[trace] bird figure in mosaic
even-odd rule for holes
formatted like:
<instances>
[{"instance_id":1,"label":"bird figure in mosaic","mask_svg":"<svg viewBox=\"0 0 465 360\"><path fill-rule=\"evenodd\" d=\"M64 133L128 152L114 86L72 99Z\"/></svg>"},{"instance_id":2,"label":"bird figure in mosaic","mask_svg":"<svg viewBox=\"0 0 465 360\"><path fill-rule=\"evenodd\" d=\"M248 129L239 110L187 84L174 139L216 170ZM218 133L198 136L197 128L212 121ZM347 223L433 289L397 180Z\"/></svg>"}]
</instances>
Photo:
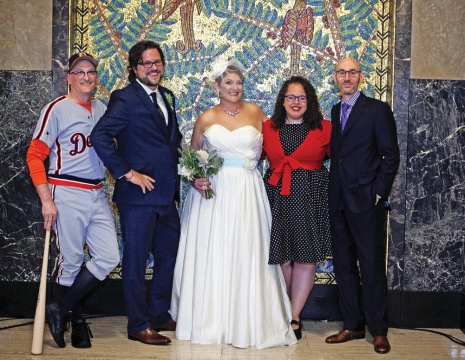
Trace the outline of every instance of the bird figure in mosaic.
<instances>
[{"instance_id":1,"label":"bird figure in mosaic","mask_svg":"<svg viewBox=\"0 0 465 360\"><path fill-rule=\"evenodd\" d=\"M162 10L162 19L163 21L167 19L179 8L180 8L182 34L184 38L184 42L179 39L176 43L176 49L182 54L186 53L192 49L199 51L202 45L201 40L195 40L194 33L194 18L193 20L194 7L196 7L198 16L201 14L201 7L200 0L166 0Z\"/></svg>"},{"instance_id":2,"label":"bird figure in mosaic","mask_svg":"<svg viewBox=\"0 0 465 360\"><path fill-rule=\"evenodd\" d=\"M306 0L296 0L293 8L287 11L283 22L281 36L281 48L286 49L290 44L291 50L291 59L290 68L287 72L287 76L295 74L300 74L299 68L302 45L310 45L313 38L314 30L314 22L313 9L306 4Z\"/></svg>"}]
</instances>

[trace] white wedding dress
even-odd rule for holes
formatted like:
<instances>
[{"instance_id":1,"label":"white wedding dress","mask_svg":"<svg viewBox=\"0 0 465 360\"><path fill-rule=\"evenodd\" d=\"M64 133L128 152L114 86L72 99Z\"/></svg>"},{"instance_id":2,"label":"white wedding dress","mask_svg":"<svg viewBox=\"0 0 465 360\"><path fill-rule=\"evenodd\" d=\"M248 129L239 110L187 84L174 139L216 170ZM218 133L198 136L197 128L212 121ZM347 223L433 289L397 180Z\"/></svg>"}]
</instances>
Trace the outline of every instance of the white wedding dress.
<instances>
[{"instance_id":1,"label":"white wedding dress","mask_svg":"<svg viewBox=\"0 0 465 360\"><path fill-rule=\"evenodd\" d=\"M211 178L211 188L217 193L212 199L204 199L194 188L190 188L185 202L181 219L181 235L175 270L170 314L177 323L176 338L202 344L229 344L242 348L252 346L263 348L292 344L297 342L291 326L291 306L286 291L284 279L279 265L268 265L271 214L262 178L255 166L262 152L262 134L252 126L245 126L231 131L215 123L204 132L204 141L207 149L214 149L226 160L218 174Z\"/></svg>"}]
</instances>

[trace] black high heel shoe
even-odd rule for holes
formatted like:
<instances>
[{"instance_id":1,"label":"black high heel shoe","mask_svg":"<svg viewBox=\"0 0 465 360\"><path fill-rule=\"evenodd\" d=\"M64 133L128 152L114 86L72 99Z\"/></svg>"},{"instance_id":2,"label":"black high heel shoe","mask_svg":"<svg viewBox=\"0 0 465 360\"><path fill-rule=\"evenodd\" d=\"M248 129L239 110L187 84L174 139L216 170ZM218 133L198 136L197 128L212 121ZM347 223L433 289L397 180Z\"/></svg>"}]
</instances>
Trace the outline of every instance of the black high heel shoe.
<instances>
[{"instance_id":1,"label":"black high heel shoe","mask_svg":"<svg viewBox=\"0 0 465 360\"><path fill-rule=\"evenodd\" d=\"M292 319L291 324L299 325L298 326L298 328L293 330L298 341L299 340L302 338L302 323L301 321L293 320Z\"/></svg>"}]
</instances>

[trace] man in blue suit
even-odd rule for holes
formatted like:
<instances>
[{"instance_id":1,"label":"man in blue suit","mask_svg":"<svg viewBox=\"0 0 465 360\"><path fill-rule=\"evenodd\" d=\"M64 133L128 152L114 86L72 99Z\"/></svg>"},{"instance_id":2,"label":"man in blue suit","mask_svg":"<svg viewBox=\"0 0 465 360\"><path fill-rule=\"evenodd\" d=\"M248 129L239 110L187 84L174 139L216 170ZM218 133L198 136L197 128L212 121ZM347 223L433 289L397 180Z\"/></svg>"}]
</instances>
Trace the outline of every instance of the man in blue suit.
<instances>
[{"instance_id":1,"label":"man in blue suit","mask_svg":"<svg viewBox=\"0 0 465 360\"><path fill-rule=\"evenodd\" d=\"M329 191L329 204L334 267L339 294L339 303L344 322L342 331L326 338L326 343L340 343L351 340L365 338L365 323L374 338L374 351L383 354L389 352L387 312L388 304L385 262L386 250L386 237L385 226L387 213L385 208L399 164L399 153L396 126L392 111L388 104L366 96L357 89L364 78L359 62L350 58L345 58L338 62L333 77L342 95L341 101L332 108L331 160Z\"/></svg>"},{"instance_id":2,"label":"man in blue suit","mask_svg":"<svg viewBox=\"0 0 465 360\"><path fill-rule=\"evenodd\" d=\"M130 84L124 88L113 92L110 98L107 110L91 134L91 142L97 153L116 181L113 199L118 207L124 243L123 258L122 262L124 299L128 322L128 338L148 344L157 345L168 345L172 340L156 332L163 330L175 330L175 324L168 312L170 304L174 267L179 243L180 225L176 204L179 199L179 178L177 174L178 152L182 137L179 131L175 113L174 95L170 90L159 85L164 71L165 59L161 47L157 43L150 41L140 41L130 49L128 71ZM146 297L145 281L146 263L150 250L154 257L154 266L149 296Z\"/></svg>"}]
</instances>

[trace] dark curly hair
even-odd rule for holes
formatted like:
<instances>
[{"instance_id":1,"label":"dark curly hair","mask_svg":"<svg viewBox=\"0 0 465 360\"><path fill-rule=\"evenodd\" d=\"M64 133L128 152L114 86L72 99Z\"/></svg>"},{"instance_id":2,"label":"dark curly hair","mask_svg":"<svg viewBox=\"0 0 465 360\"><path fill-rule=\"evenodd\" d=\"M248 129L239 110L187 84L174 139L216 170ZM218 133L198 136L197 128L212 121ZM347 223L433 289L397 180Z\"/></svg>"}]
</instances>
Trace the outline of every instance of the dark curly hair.
<instances>
[{"instance_id":1,"label":"dark curly hair","mask_svg":"<svg viewBox=\"0 0 465 360\"><path fill-rule=\"evenodd\" d=\"M165 59L164 54L159 44L153 41L147 40L142 40L133 45L130 50L128 56L129 65L126 67L129 72L128 79L130 83L136 79L136 75L133 68L137 67L138 63L142 60L142 56L143 52L149 49L157 49L160 54L163 65L165 67Z\"/></svg>"},{"instance_id":2,"label":"dark curly hair","mask_svg":"<svg viewBox=\"0 0 465 360\"><path fill-rule=\"evenodd\" d=\"M312 130L317 128L321 130L322 128L321 122L323 118L315 89L307 79L301 76L292 76L283 83L277 97L273 114L271 117L272 126L275 130L279 130L284 123L285 123L287 114L284 106L285 96L289 86L296 83L301 84L305 92L307 99L307 108L303 116L303 123L307 128Z\"/></svg>"}]
</instances>

